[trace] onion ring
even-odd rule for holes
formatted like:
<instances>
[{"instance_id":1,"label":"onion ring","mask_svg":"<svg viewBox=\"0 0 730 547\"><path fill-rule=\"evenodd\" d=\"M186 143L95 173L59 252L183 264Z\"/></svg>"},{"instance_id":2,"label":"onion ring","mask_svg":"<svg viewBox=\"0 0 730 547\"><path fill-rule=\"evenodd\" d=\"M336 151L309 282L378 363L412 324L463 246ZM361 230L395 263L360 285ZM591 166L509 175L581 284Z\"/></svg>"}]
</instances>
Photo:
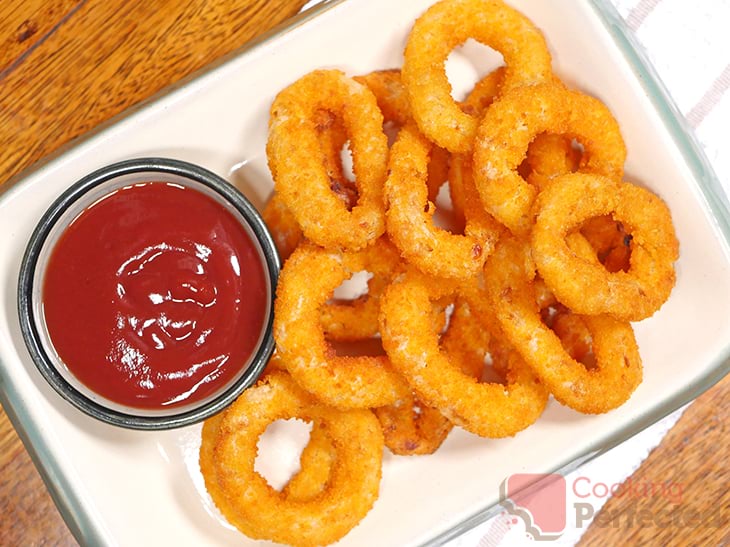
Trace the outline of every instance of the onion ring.
<instances>
[{"instance_id":1,"label":"onion ring","mask_svg":"<svg viewBox=\"0 0 730 547\"><path fill-rule=\"evenodd\" d=\"M377 70L362 76L355 76L355 80L367 86L375 95L377 103L383 114L385 124L392 124L397 129L414 122L407 93L403 84L400 69ZM448 180L449 162L449 152L437 146L433 149L428 168L428 175L427 180L429 201L435 202L440 188Z\"/></svg>"},{"instance_id":2,"label":"onion ring","mask_svg":"<svg viewBox=\"0 0 730 547\"><path fill-rule=\"evenodd\" d=\"M357 190L352 182L348 180L343 171L341 159L341 152L347 141L347 135L344 128L333 114L324 110L320 110L314 113L314 128L320 145L321 159L330 182L330 190L344 203L347 210L351 210L357 200ZM286 260L303 238L301 229L294 215L286 206L275 190L261 215L272 234L282 261Z\"/></svg>"},{"instance_id":3,"label":"onion ring","mask_svg":"<svg viewBox=\"0 0 730 547\"><path fill-rule=\"evenodd\" d=\"M383 119L372 91L336 70L319 70L307 74L278 94L271 108L267 154L275 185L284 203L292 212L307 239L326 247L338 247L354 250L363 248L380 236L384 230L384 208L382 191L386 173L388 153L387 138L383 131ZM317 113L323 110L332 112L341 118L348 135L353 153L353 168L359 197L356 205L350 211L331 189L331 181L323 161L316 123Z\"/></svg>"},{"instance_id":4,"label":"onion ring","mask_svg":"<svg viewBox=\"0 0 730 547\"><path fill-rule=\"evenodd\" d=\"M386 445L393 453L399 455L411 455L430 454L436 451L446 438L454 425L437 408L428 407L414 396L390 406L373 409L382 426ZM459 365L464 374L477 379L481 379L485 364L485 359L489 349L490 336L488 331L482 328L471 316L468 305L462 299L457 299L449 319L448 327L441 340L442 347L445 353ZM444 328L439 325L438 331Z\"/></svg>"},{"instance_id":5,"label":"onion ring","mask_svg":"<svg viewBox=\"0 0 730 547\"><path fill-rule=\"evenodd\" d=\"M334 448L328 437L323 433L322 429L315 424L310 434L310 439L300 457L300 471L292 477L282 490L282 494L291 499L304 501L313 498L323 491L329 478L330 470L335 454ZM245 530L255 533L246 520L242 519L235 509L227 500L225 493L219 485L213 461L213 451L219 437L220 425L224 416L224 412L207 419L203 425L199 461L201 472L205 482L206 488L215 504L229 522L249 535Z\"/></svg>"},{"instance_id":6,"label":"onion ring","mask_svg":"<svg viewBox=\"0 0 730 547\"><path fill-rule=\"evenodd\" d=\"M292 499L307 500L319 494L325 487L335 455L334 447L322 430L318 423L314 423L310 433L310 437L300 456L300 471L294 475L282 489L282 493ZM241 529L245 525L245 521L240 521L218 485L213 464L213 450L217 441L221 421L226 410L204 421L203 427L199 463L208 490L214 502L229 522L233 523L237 518L240 522L234 524ZM262 376L275 372L288 374L278 355L274 354L267 364Z\"/></svg>"},{"instance_id":7,"label":"onion ring","mask_svg":"<svg viewBox=\"0 0 730 547\"><path fill-rule=\"evenodd\" d=\"M580 166L581 152L574 147L571 139L564 135L545 133L537 136L529 146L525 162L530 173L524 178L539 191L547 186L554 178L576 171ZM621 223L614 221L610 214L588 219L581 226L579 232L588 240L598 256L600 262L611 272L628 271L631 248L631 235L626 233Z\"/></svg>"},{"instance_id":8,"label":"onion ring","mask_svg":"<svg viewBox=\"0 0 730 547\"><path fill-rule=\"evenodd\" d=\"M488 212L505 225L516 235L528 235L532 222L531 209L538 190L519 176L518 168L525 158L530 144L537 135L546 132L567 135L578 140L585 147L579 170L618 178L622 176L626 150L618 125L608 109L599 100L553 83L515 89L500 96L486 112L480 125L474 148L474 179L483 203Z\"/></svg>"},{"instance_id":9,"label":"onion ring","mask_svg":"<svg viewBox=\"0 0 730 547\"><path fill-rule=\"evenodd\" d=\"M410 269L387 289L381 301L381 334L384 347L394 367L402 373L421 400L439 409L449 420L478 435L488 437L504 437L514 435L534 422L543 411L548 395L528 367L516 360L508 374L507 385L492 383L480 383L474 378L464 373L455 359L450 359L439 347L439 340L428 319L429 301L456 289L441 280L430 279Z\"/></svg>"},{"instance_id":10,"label":"onion ring","mask_svg":"<svg viewBox=\"0 0 730 547\"><path fill-rule=\"evenodd\" d=\"M461 110L474 117L480 117L486 109L490 106L501 90L504 79L505 69L501 67L490 73L479 81L460 105ZM465 177L472 178L471 171L464 173L464 169L471 169L471 154L453 154L450 161L448 177L450 195L453 209L457 218L465 225L465 191L463 187ZM478 208L482 209L480 203Z\"/></svg>"},{"instance_id":11,"label":"onion ring","mask_svg":"<svg viewBox=\"0 0 730 547\"><path fill-rule=\"evenodd\" d=\"M451 88L444 69L444 64L450 52L470 37L500 52L505 60L506 68L504 79L505 90L524 85L538 83L551 78L551 59L543 35L525 16L501 2L490 0L442 0L429 8L415 23L409 36L404 55L403 80L407 88L414 117L421 131L432 141L454 153L465 153L471 149L477 130L478 118L462 111L451 95Z\"/></svg>"},{"instance_id":12,"label":"onion ring","mask_svg":"<svg viewBox=\"0 0 730 547\"><path fill-rule=\"evenodd\" d=\"M525 161L529 169L526 180L540 191L556 177L576 171L580 167L581 153L573 145L572 140L563 134L542 133L530 144ZM631 248L631 235L627 234L621 223L617 222L609 215L603 215L585 220L579 231L590 243L595 250L601 263L611 272L628 271Z\"/></svg>"},{"instance_id":13,"label":"onion ring","mask_svg":"<svg viewBox=\"0 0 730 547\"><path fill-rule=\"evenodd\" d=\"M337 341L354 341L368 339L378 335L378 317L380 306L380 296L393 277L398 271L401 266L400 256L395 248L385 239L381 238L371 247L362 253L363 268L374 275L367 282L368 289L367 293L349 302L331 302L321 308L320 317L322 327L326 339Z\"/></svg>"},{"instance_id":14,"label":"onion ring","mask_svg":"<svg viewBox=\"0 0 730 547\"><path fill-rule=\"evenodd\" d=\"M370 408L388 405L410 394L407 385L391 366L386 356L337 356L326 341L321 322L321 309L336 287L356 272L364 270L367 257L374 247L355 253L328 251L311 245L301 245L290 257L281 272L277 289L274 318L274 334L278 355L297 383L327 404L339 408Z\"/></svg>"},{"instance_id":15,"label":"onion ring","mask_svg":"<svg viewBox=\"0 0 730 547\"><path fill-rule=\"evenodd\" d=\"M391 151L389 174L385 187L386 198L388 205L386 216L388 234L391 240L401 252L404 258L429 274L450 278L467 278L476 274L482 267L485 259L493 248L497 235L493 223L484 223L480 218L468 219L463 235L452 234L434 225L432 217L435 209L427 198L427 188L425 183L430 153L433 147L412 124L401 129Z\"/></svg>"},{"instance_id":16,"label":"onion ring","mask_svg":"<svg viewBox=\"0 0 730 547\"><path fill-rule=\"evenodd\" d=\"M618 320L606 315L582 316L592 336L596 366L590 370L572 358L566 351L557 335L542 322L532 282L535 272L528 245L512 237L501 238L494 255L485 264L485 284L489 300L505 334L511 343L559 402L583 413L602 413L617 407L625 402L641 381L642 367L638 349L630 323ZM559 187L562 183L550 187Z\"/></svg>"},{"instance_id":17,"label":"onion ring","mask_svg":"<svg viewBox=\"0 0 730 547\"><path fill-rule=\"evenodd\" d=\"M618 319L636 321L649 317L666 301L675 283L674 263L678 257L678 247L670 212L662 200L652 193L635 185L594 175L574 173L561 177L541 193L536 206L537 216L532 239L533 253L538 270L559 301L576 313L587 315L610 314ZM609 214L624 225L633 238L629 270L611 273L597 261L588 261L576 255L568 246L565 235L589 218Z\"/></svg>"},{"instance_id":18,"label":"onion ring","mask_svg":"<svg viewBox=\"0 0 730 547\"><path fill-rule=\"evenodd\" d=\"M441 445L454 425L437 409L425 405L415 397L411 396L401 400L394 404L372 410L380 423L384 434L385 445L394 455L426 455L434 453Z\"/></svg>"},{"instance_id":19,"label":"onion ring","mask_svg":"<svg viewBox=\"0 0 730 547\"><path fill-rule=\"evenodd\" d=\"M310 546L328 544L338 540L351 530L368 512L377 498L381 474L383 438L378 422L369 410L339 411L319 404L299 388L287 374L275 372L263 378L256 386L245 391L223 416L212 458L220 488L224 491L229 504L246 523L245 533L251 537L302 546ZM296 499L274 489L254 469L258 439L272 421L294 417L318 424L336 451L325 485L321 492L306 500Z\"/></svg>"}]
</instances>

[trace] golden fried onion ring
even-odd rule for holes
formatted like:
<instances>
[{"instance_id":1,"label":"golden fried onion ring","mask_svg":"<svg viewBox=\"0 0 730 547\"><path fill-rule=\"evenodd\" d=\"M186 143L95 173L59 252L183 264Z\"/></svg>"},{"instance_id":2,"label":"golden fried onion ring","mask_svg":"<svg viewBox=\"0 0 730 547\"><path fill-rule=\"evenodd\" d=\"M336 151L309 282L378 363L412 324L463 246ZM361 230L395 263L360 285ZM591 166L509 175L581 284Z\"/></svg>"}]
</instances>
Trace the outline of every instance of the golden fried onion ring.
<instances>
[{"instance_id":1,"label":"golden fried onion ring","mask_svg":"<svg viewBox=\"0 0 730 547\"><path fill-rule=\"evenodd\" d=\"M451 96L451 88L444 67L449 53L468 39L472 38L500 52L506 64L503 88L508 90L518 86L538 83L551 78L551 58L542 34L525 16L500 1L488 0L442 0L429 8L415 23L407 42L402 73L411 103L412 111L420 129L430 140L454 153L470 151L477 130L478 118L463 111Z\"/></svg>"},{"instance_id":2,"label":"golden fried onion ring","mask_svg":"<svg viewBox=\"0 0 730 547\"><path fill-rule=\"evenodd\" d=\"M348 180L344 172L341 159L342 150L347 142L347 135L345 129L333 113L324 110L320 110L314 113L314 129L320 145L321 160L330 182L330 189L345 205L349 212L357 201L357 190L352 182ZM301 229L295 217L275 190L263 211L262 216L272 234L280 257L282 261L286 260L303 238ZM273 174L275 180L277 175Z\"/></svg>"},{"instance_id":3,"label":"golden fried onion ring","mask_svg":"<svg viewBox=\"0 0 730 547\"><path fill-rule=\"evenodd\" d=\"M541 193L536 204L537 216L532 238L533 255L539 272L560 302L576 313L587 315L609 314L616 318L629 321L637 321L650 316L666 301L675 283L674 263L678 257L678 245L669 210L661 199L651 192L635 185L595 175L575 173L561 177ZM565 237L587 219L612 213L614 219L621 222L633 238L629 271L610 272L596 260L585 260L570 249Z\"/></svg>"},{"instance_id":4,"label":"golden fried onion ring","mask_svg":"<svg viewBox=\"0 0 730 547\"><path fill-rule=\"evenodd\" d=\"M547 401L548 394L529 368L519 361L514 361L507 375L507 385L495 383L479 383L477 379L464 373L456 359L451 359L439 346L438 334L434 331L428 318L431 300L439 297L449 290L449 285L442 280L430 279L410 269L387 289L381 301L381 334L384 347L394 367L403 374L420 399L439 410L454 423L478 435L486 437L504 437L514 435L534 422L542 412Z\"/></svg>"},{"instance_id":5,"label":"golden fried onion ring","mask_svg":"<svg viewBox=\"0 0 730 547\"><path fill-rule=\"evenodd\" d=\"M355 80L368 86L375 95L377 103L383 114L385 124L391 123L394 129L399 129L408 124L414 123L407 92L403 83L400 69L377 70L362 76L355 76ZM448 179L449 163L449 153L444 149L437 146L432 149L431 159L429 163L427 180L429 201L435 202L440 188Z\"/></svg>"},{"instance_id":6,"label":"golden fried onion ring","mask_svg":"<svg viewBox=\"0 0 730 547\"><path fill-rule=\"evenodd\" d=\"M505 335L559 402L583 413L602 413L617 407L626 401L641 381L642 365L631 324L606 315L582 316L592 337L596 366L589 370L567 353L558 336L542 322L533 284L535 272L528 245L513 237L504 237L500 241L494 253L485 266L485 286L495 314Z\"/></svg>"},{"instance_id":7,"label":"golden fried onion ring","mask_svg":"<svg viewBox=\"0 0 730 547\"><path fill-rule=\"evenodd\" d=\"M363 251L350 253L324 250L310 244L300 246L291 256L282 270L279 280L275 305L274 336L279 357L298 384L327 404L339 408L369 408L389 405L410 394L407 384L392 368L386 356L337 356L326 340L320 319L321 310L336 287L353 274L366 269L366 258L379 250L377 245Z\"/></svg>"},{"instance_id":8,"label":"golden fried onion ring","mask_svg":"<svg viewBox=\"0 0 730 547\"><path fill-rule=\"evenodd\" d=\"M436 451L446 438L454 425L438 409L430 407L414 397L387 407L373 409L383 428L386 446L396 455L430 454ZM465 374L479 380L482 376L485 366L485 359L489 351L490 335L472 316L468 306L464 300L458 298L454 304L446 332L442 336L441 343L443 350L448 357L458 364ZM437 332L444 328L438 325Z\"/></svg>"},{"instance_id":9,"label":"golden fried onion ring","mask_svg":"<svg viewBox=\"0 0 730 547\"><path fill-rule=\"evenodd\" d=\"M293 499L307 500L320 493L326 485L335 455L335 450L331 442L318 423L314 423L310 433L310 437L300 456L300 471L294 475L282 489L282 493ZM217 477L213 464L213 451L218 439L221 421L226 410L204 421L199 458L200 467L206 484L207 489L216 505L231 524L238 518L227 501L217 482ZM262 377L274 372L288 374L277 354L274 354L267 364ZM243 530L246 523L242 521L234 525Z\"/></svg>"},{"instance_id":10,"label":"golden fried onion ring","mask_svg":"<svg viewBox=\"0 0 730 547\"><path fill-rule=\"evenodd\" d=\"M412 124L402 128L395 143L392 147L389 165L389 174L385 188L386 199L388 206L386 217L388 236L401 252L404 258L429 274L449 278L469 278L480 270L493 247L497 236L494 223L486 222L484 218L467 219L464 235L452 234L434 225L432 216L436 209L427 198L427 171L432 145Z\"/></svg>"},{"instance_id":11,"label":"golden fried onion ring","mask_svg":"<svg viewBox=\"0 0 730 547\"><path fill-rule=\"evenodd\" d=\"M282 494L292 500L306 501L320 494L326 486L335 456L335 451L331 442L320 427L315 424L310 434L310 439L300 457L300 471L292 477L282 490ZM254 528L238 514L237 510L230 502L219 484L213 460L214 448L218 441L220 426L225 413L220 413L204 421L199 456L199 464L206 488L211 498L226 520L248 535L256 533Z\"/></svg>"},{"instance_id":12,"label":"golden fried onion ring","mask_svg":"<svg viewBox=\"0 0 730 547\"><path fill-rule=\"evenodd\" d=\"M566 88L556 83L550 83L516 89L501 95L486 112L482 120L474 147L474 179L483 203L488 212L505 225L516 235L528 235L532 222L531 209L538 190L519 175L518 168L525 158L530 144L534 138L545 132L567 135L578 140L585 147L579 170L620 178L623 172L626 150L617 122L605 105L595 98Z\"/></svg>"},{"instance_id":13,"label":"golden fried onion ring","mask_svg":"<svg viewBox=\"0 0 730 547\"><path fill-rule=\"evenodd\" d=\"M272 372L264 377L257 385L245 391L222 417L212 459L219 488L223 491L230 509L238 518L232 523L245 522L243 532L250 537L301 546L325 545L338 540L350 531L369 511L378 495L384 443L379 424L372 412L365 410L340 411L320 404L298 387L286 373ZM258 440L272 421L297 418L314 423L326 437L336 452L333 460L324 459L330 468L323 489L304 499L274 489L254 470Z\"/></svg>"},{"instance_id":14,"label":"golden fried onion ring","mask_svg":"<svg viewBox=\"0 0 730 547\"><path fill-rule=\"evenodd\" d=\"M349 302L331 301L321 308L321 323L326 339L336 341L356 341L372 338L378 335L378 317L380 306L380 296L391 280L401 267L401 260L397 250L385 238L380 238L372 247L361 253L364 269L373 275L367 282L368 292Z\"/></svg>"},{"instance_id":15,"label":"golden fried onion ring","mask_svg":"<svg viewBox=\"0 0 730 547\"><path fill-rule=\"evenodd\" d=\"M271 108L267 154L276 189L285 205L291 210L307 239L326 247L338 247L355 250L364 248L384 232L384 208L382 190L386 174L388 151L387 138L383 131L383 118L372 92L365 86L349 78L338 70L318 70L307 74L278 94ZM353 155L353 168L358 194L357 204L350 210L331 188L332 180L322 159L321 144L318 138L317 117L322 110L334 113L341 119L348 134Z\"/></svg>"},{"instance_id":16,"label":"golden fried onion ring","mask_svg":"<svg viewBox=\"0 0 730 547\"><path fill-rule=\"evenodd\" d=\"M434 453L441 445L448 435L453 425L438 409L427 406L414 396L409 396L391 405L374 409L373 410L380 423L384 434L385 445L394 455L426 455Z\"/></svg>"}]
</instances>

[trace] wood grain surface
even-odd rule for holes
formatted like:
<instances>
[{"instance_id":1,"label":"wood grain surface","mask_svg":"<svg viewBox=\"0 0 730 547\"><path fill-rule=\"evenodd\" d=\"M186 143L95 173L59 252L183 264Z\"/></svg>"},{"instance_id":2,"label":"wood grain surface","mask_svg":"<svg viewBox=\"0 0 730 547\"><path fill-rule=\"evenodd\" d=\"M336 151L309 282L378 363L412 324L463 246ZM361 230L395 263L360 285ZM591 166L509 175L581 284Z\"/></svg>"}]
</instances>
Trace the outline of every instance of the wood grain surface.
<instances>
[{"instance_id":1,"label":"wood grain surface","mask_svg":"<svg viewBox=\"0 0 730 547\"><path fill-rule=\"evenodd\" d=\"M730 466L728 462L728 448L730 444L730 375L691 404L674 427L625 484L625 494L608 500L582 538L579 547L601 547L614 544L672 546L730 546Z\"/></svg>"},{"instance_id":2,"label":"wood grain surface","mask_svg":"<svg viewBox=\"0 0 730 547\"><path fill-rule=\"evenodd\" d=\"M0 180L5 180L65 143L150 95L242 45L247 41L297 12L305 0L250 0L234 2L227 0L156 0L152 2L115 0L83 0L72 2L65 0L5 0L0 8L0 32L10 34L0 38L3 45L0 78L0 164L3 168ZM30 37L28 29L37 29Z\"/></svg>"},{"instance_id":3,"label":"wood grain surface","mask_svg":"<svg viewBox=\"0 0 730 547\"><path fill-rule=\"evenodd\" d=\"M116 0L5 0L0 3L0 183L104 121L229 52L297 12L305 0L187 0L158 0L151 2ZM590 527L581 545L645 544L660 545L729 545L728 522L730 505L727 448L730 443L727 414L730 409L730 379L726 379L693 404L657 450L653 452L632 479L657 481L676 480L686 486L680 509L684 516L699 515L700 525L664 526L639 524L639 518L629 522L628 515L644 510L657 514L673 509L662 496L650 496L637 503L616 499L608 501L601 518ZM0 545L7 546L76 545L5 414L0 411ZM719 525L701 526L711 518Z\"/></svg>"}]
</instances>

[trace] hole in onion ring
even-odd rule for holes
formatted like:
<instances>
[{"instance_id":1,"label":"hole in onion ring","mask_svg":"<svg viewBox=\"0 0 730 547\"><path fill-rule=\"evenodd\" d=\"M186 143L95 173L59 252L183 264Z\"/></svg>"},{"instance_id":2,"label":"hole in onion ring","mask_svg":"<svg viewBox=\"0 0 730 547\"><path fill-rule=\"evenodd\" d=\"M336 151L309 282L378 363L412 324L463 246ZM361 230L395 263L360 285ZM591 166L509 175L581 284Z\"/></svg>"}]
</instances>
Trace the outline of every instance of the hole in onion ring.
<instances>
[{"instance_id":1,"label":"hole in onion ring","mask_svg":"<svg viewBox=\"0 0 730 547\"><path fill-rule=\"evenodd\" d=\"M445 65L446 74L452 89L452 98L457 101L462 101L478 81L495 69L505 64L503 57L499 52L473 39L469 38L464 44L454 49L447 58Z\"/></svg>"},{"instance_id":2,"label":"hole in onion ring","mask_svg":"<svg viewBox=\"0 0 730 547\"><path fill-rule=\"evenodd\" d=\"M373 356L380 356L385 355L385 350L383 349L381 341L379 337L376 337L367 339L350 341L342 341L328 340L331 349L337 357L350 357Z\"/></svg>"},{"instance_id":3,"label":"hole in onion ring","mask_svg":"<svg viewBox=\"0 0 730 547\"><path fill-rule=\"evenodd\" d=\"M532 171L532 169L527 158L524 158L520 164L517 168L517 171L521 178L527 181Z\"/></svg>"},{"instance_id":4,"label":"hole in onion ring","mask_svg":"<svg viewBox=\"0 0 730 547\"><path fill-rule=\"evenodd\" d=\"M581 317L570 312L566 307L556 313L550 327L560 340L561 344L567 353L575 360L584 365L587 370L595 369L597 364L593 346L593 338L585 323Z\"/></svg>"},{"instance_id":5,"label":"hole in onion ring","mask_svg":"<svg viewBox=\"0 0 730 547\"><path fill-rule=\"evenodd\" d=\"M353 160L349 139L342 147L340 154L341 163L343 172L348 181L353 182L355 181L355 177L353 169Z\"/></svg>"},{"instance_id":6,"label":"hole in onion ring","mask_svg":"<svg viewBox=\"0 0 730 547\"><path fill-rule=\"evenodd\" d=\"M451 302L443 309L443 326L441 329L440 334L443 335L447 331L451 321L455 308L455 302ZM439 309L438 302L435 307L435 311L438 313Z\"/></svg>"},{"instance_id":7,"label":"hole in onion ring","mask_svg":"<svg viewBox=\"0 0 730 547\"><path fill-rule=\"evenodd\" d=\"M626 229L623 223L616 221L612 214L590 218L580 226L579 231L588 241L596 252L599 262L604 265L609 272L614 273L620 271L628 272L630 265L630 261L633 237Z\"/></svg>"},{"instance_id":8,"label":"hole in onion ring","mask_svg":"<svg viewBox=\"0 0 730 547\"><path fill-rule=\"evenodd\" d=\"M580 142L571 136L557 133L544 132L536 136L530 144L523 162L519 165L517 171L524 180L540 188L549 182L552 178L577 171L580 165L585 148Z\"/></svg>"},{"instance_id":9,"label":"hole in onion ring","mask_svg":"<svg viewBox=\"0 0 730 547\"><path fill-rule=\"evenodd\" d=\"M540 316L543 324L555 333L566 352L575 360L584 365L588 371L597 367L596 359L593 349L593 338L584 321L578 315L574 314L566 307L555 300L554 295L544 286L544 282L538 278L538 284L542 292L537 298L540 309Z\"/></svg>"},{"instance_id":10,"label":"hole in onion ring","mask_svg":"<svg viewBox=\"0 0 730 547\"><path fill-rule=\"evenodd\" d=\"M340 304L350 302L364 295L368 294L368 281L373 278L374 274L368 271L356 272L348 279L335 289L331 299L327 300L327 304L336 303Z\"/></svg>"},{"instance_id":11,"label":"hole in onion ring","mask_svg":"<svg viewBox=\"0 0 730 547\"><path fill-rule=\"evenodd\" d=\"M584 145L574 138L573 140L572 138L571 144L572 148L581 156L585 153L585 149Z\"/></svg>"},{"instance_id":12,"label":"hole in onion ring","mask_svg":"<svg viewBox=\"0 0 730 547\"><path fill-rule=\"evenodd\" d=\"M350 180L341 180L334 178L330 178L330 189L344 202L347 211L351 211L357 202L359 195L356 186Z\"/></svg>"},{"instance_id":13,"label":"hole in onion ring","mask_svg":"<svg viewBox=\"0 0 730 547\"><path fill-rule=\"evenodd\" d=\"M508 384L505 374L500 369L499 363L495 364L495 359L491 352L487 352L484 357L484 367L481 373L477 379L480 383L491 383L504 385ZM495 356L499 355L495 350Z\"/></svg>"},{"instance_id":14,"label":"hole in onion ring","mask_svg":"<svg viewBox=\"0 0 730 547\"><path fill-rule=\"evenodd\" d=\"M463 221L461 222L455 211L450 197L448 181L440 187L435 203L435 211L433 215L433 219L434 225L447 231L453 234L460 235L464 235L464 225Z\"/></svg>"},{"instance_id":15,"label":"hole in onion ring","mask_svg":"<svg viewBox=\"0 0 730 547\"><path fill-rule=\"evenodd\" d=\"M258 447L258 453L254 467L255 471L262 475L274 489L281 491L290 480L294 476L300 471L300 459L302 451L308 444L313 424L297 419L289 419L287 420L276 420L269 425L263 435L259 438Z\"/></svg>"},{"instance_id":16,"label":"hole in onion ring","mask_svg":"<svg viewBox=\"0 0 730 547\"><path fill-rule=\"evenodd\" d=\"M359 193L355 184L352 166L352 156L349 150L349 140L342 121L337 114L326 109L318 109L313 116L314 129L318 139L322 161L330 181L330 189L345 205L349 212L359 200Z\"/></svg>"},{"instance_id":17,"label":"hole in onion ring","mask_svg":"<svg viewBox=\"0 0 730 547\"><path fill-rule=\"evenodd\" d=\"M390 120L385 120L383 126L383 130L386 135L388 139L388 144L389 148L393 145L397 137L398 133L400 129L400 125L394 121Z\"/></svg>"}]
</instances>

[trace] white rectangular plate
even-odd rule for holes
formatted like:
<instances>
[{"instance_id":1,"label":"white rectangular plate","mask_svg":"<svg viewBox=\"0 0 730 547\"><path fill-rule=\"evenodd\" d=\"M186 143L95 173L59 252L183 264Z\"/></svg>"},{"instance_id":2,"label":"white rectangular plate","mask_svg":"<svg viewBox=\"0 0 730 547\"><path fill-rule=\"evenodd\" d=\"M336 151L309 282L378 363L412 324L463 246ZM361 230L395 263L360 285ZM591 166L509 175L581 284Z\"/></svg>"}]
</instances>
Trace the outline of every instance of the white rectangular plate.
<instances>
[{"instance_id":1,"label":"white rectangular plate","mask_svg":"<svg viewBox=\"0 0 730 547\"><path fill-rule=\"evenodd\" d=\"M48 387L35 368L23 344L16 311L17 276L26 241L42 213L67 186L94 169L120 159L143 156L169 156L201 164L226 177L261 207L273 187L265 160L268 108L276 93L304 73L319 67L337 67L352 75L401 65L404 42L414 19L430 5L431 0L352 0L329 3L283 30L109 126L13 183L0 198L0 368L4 405L30 449L71 529L82 543L97 545L258 545L224 525L208 499L197 464L200 426L160 433L128 431L101 424L77 412ZM618 410L602 416L583 416L552 402L537 424L512 439L485 440L456 429L434 456L409 458L385 457L380 499L368 516L341 543L347 545L403 546L437 543L480 520L498 500L500 483L513 472L548 472L583 460L625 439L708 388L728 371L727 359L730 348L730 261L728 253L728 211L722 203L720 187L690 138L686 137L661 87L628 42L622 26L605 5L581 0L511 1L544 31L554 56L554 70L569 83L604 100L618 118L629 150L627 177L652 189L670 204L681 246L677 286L665 306L653 317L635 326L645 367L645 379L630 401ZM477 60L474 65L458 60L452 68L458 89L465 92L486 66L469 46L462 54Z\"/></svg>"}]
</instances>

